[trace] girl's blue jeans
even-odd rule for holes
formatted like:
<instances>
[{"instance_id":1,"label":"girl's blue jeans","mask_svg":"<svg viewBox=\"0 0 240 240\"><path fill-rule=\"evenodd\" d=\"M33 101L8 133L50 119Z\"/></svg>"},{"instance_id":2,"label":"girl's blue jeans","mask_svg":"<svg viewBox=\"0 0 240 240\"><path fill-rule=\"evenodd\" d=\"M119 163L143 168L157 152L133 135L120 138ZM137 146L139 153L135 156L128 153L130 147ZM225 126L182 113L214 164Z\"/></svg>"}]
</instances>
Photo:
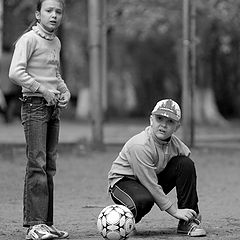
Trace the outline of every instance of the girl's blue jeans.
<instances>
[{"instance_id":1,"label":"girl's blue jeans","mask_svg":"<svg viewBox=\"0 0 240 240\"><path fill-rule=\"evenodd\" d=\"M24 129L26 144L26 151L27 163L24 183L23 210L23 226L28 227L34 225L43 223L49 225L53 225L53 192L54 188L53 177L55 175L56 169L57 148L59 135L60 110L55 106L46 106L47 103L43 97L24 97L22 100L21 114L22 122Z\"/></svg>"},{"instance_id":2,"label":"girl's blue jeans","mask_svg":"<svg viewBox=\"0 0 240 240\"><path fill-rule=\"evenodd\" d=\"M172 158L169 162L166 167L162 172L158 174L158 184L162 186L164 193L167 194L175 187L176 187L178 207L179 209L188 208L192 209L199 213L198 204L198 199L196 187L196 179L197 179L195 167L193 162L190 158L183 156L178 156ZM131 210L134 215L136 223L140 221L151 209L154 204L154 200L150 192L137 180L130 179L126 177L115 184L111 190L110 188L110 193L113 200L116 204L121 204L127 206Z\"/></svg>"}]
</instances>

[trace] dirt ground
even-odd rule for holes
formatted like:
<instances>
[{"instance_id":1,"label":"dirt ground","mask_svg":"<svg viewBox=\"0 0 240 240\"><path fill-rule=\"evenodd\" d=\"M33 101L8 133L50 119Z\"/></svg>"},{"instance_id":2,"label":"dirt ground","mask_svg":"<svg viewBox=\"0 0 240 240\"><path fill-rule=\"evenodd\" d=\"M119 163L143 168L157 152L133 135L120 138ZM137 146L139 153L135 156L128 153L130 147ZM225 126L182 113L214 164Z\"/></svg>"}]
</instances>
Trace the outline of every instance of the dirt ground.
<instances>
[{"instance_id":1,"label":"dirt ground","mask_svg":"<svg viewBox=\"0 0 240 240\"><path fill-rule=\"evenodd\" d=\"M107 193L107 173L121 146L117 147L111 147L104 152L72 153L61 153L57 165L58 170L55 179L55 226L69 231L71 240L84 239L103 239L97 231L96 222L99 213L104 207L113 203ZM200 204L199 204L203 219L202 225L207 231L207 236L201 239L219 239L224 240L240 238L240 190L239 183L240 161L240 149L216 149L201 148L192 150L192 157L195 161L198 177L198 189ZM22 201L23 183L25 167L25 160L24 151L15 154L15 159L0 159L0 240L19 240L25 238L25 230L22 226ZM146 239L150 240L161 239L174 239L178 240L187 239L188 237L176 234L177 220L173 218L165 212L160 212L155 205L151 212L136 226L137 230L136 234L128 239ZM175 190L170 193L171 198L175 199Z\"/></svg>"}]
</instances>

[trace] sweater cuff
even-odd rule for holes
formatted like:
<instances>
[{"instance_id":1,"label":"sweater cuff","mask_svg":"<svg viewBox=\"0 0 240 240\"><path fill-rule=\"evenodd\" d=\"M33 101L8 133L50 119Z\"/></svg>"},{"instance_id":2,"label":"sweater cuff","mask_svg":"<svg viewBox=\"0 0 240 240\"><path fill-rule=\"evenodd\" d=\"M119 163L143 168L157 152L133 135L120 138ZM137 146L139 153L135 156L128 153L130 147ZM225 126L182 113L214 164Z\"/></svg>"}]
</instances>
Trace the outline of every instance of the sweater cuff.
<instances>
[{"instance_id":1,"label":"sweater cuff","mask_svg":"<svg viewBox=\"0 0 240 240\"><path fill-rule=\"evenodd\" d=\"M30 90L35 93L38 89L40 87L40 83L36 82L35 80L30 87Z\"/></svg>"},{"instance_id":2,"label":"sweater cuff","mask_svg":"<svg viewBox=\"0 0 240 240\"><path fill-rule=\"evenodd\" d=\"M59 85L57 89L62 93L65 93L66 91L70 91L69 90L65 84L60 84L62 85Z\"/></svg>"},{"instance_id":3,"label":"sweater cuff","mask_svg":"<svg viewBox=\"0 0 240 240\"><path fill-rule=\"evenodd\" d=\"M161 211L164 211L171 207L173 204L169 199L169 202L162 206L160 206Z\"/></svg>"}]
</instances>

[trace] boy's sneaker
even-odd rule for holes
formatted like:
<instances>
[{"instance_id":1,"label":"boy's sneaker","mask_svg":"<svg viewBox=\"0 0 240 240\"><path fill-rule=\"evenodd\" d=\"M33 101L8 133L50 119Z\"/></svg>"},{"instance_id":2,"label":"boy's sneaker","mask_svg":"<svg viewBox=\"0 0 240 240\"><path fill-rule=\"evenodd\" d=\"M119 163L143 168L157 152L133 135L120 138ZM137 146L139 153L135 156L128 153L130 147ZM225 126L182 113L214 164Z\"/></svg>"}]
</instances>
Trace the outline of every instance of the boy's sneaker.
<instances>
[{"instance_id":1,"label":"boy's sneaker","mask_svg":"<svg viewBox=\"0 0 240 240\"><path fill-rule=\"evenodd\" d=\"M47 226L49 230L50 233L57 236L58 239L61 239L68 238L69 235L68 232L62 230L58 230L54 225L50 226Z\"/></svg>"},{"instance_id":2,"label":"boy's sneaker","mask_svg":"<svg viewBox=\"0 0 240 240\"><path fill-rule=\"evenodd\" d=\"M201 222L201 216L199 213L198 216L188 221L180 220L178 225L177 232L177 233L189 235L189 236L194 237L206 236L206 231L202 228L199 226Z\"/></svg>"},{"instance_id":3,"label":"boy's sneaker","mask_svg":"<svg viewBox=\"0 0 240 240\"><path fill-rule=\"evenodd\" d=\"M27 240L41 240L57 238L58 236L50 232L47 225L43 224L39 224L31 227L27 230L26 239Z\"/></svg>"}]
</instances>

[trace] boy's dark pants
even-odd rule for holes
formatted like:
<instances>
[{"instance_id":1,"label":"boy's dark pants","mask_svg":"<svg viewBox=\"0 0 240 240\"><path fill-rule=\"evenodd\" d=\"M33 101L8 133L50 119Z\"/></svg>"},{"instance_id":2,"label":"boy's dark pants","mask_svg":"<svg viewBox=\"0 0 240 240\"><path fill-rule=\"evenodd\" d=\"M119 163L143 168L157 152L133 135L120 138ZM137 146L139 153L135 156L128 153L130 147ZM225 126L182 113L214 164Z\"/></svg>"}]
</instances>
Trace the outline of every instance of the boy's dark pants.
<instances>
[{"instance_id":1,"label":"boy's dark pants","mask_svg":"<svg viewBox=\"0 0 240 240\"><path fill-rule=\"evenodd\" d=\"M196 188L196 179L197 179L195 167L193 162L190 158L183 156L178 156L172 158L169 162L166 167L158 176L158 182L162 187L165 194L168 194L175 186L177 191L178 207L179 209L188 208L192 209L199 213L198 204L198 198ZM138 181L130 179L125 177L114 185L114 187L110 190L111 196L113 200L116 204L121 204L127 206L133 213L135 217L135 221L139 222L143 216L147 214L151 209L154 204L154 200L152 196L148 190Z\"/></svg>"}]
</instances>

